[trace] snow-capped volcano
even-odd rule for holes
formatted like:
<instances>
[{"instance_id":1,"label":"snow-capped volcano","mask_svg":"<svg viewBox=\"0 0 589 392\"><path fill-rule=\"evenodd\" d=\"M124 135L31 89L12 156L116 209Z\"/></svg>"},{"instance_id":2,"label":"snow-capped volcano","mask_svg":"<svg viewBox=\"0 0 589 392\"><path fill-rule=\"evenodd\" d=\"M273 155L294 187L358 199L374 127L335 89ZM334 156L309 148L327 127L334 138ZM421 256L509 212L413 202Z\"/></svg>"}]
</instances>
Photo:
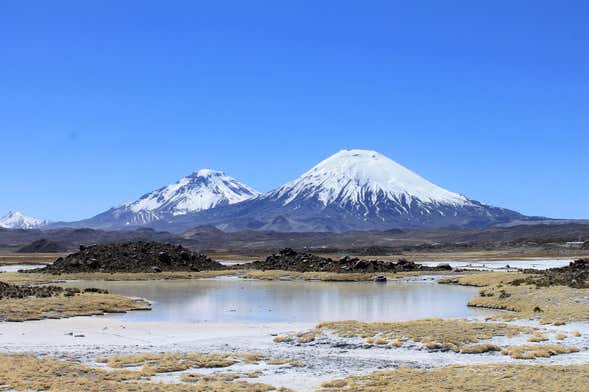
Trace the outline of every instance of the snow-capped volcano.
<instances>
[{"instance_id":1,"label":"snow-capped volcano","mask_svg":"<svg viewBox=\"0 0 589 392\"><path fill-rule=\"evenodd\" d=\"M294 232L336 232L358 230L386 230L394 228L441 227L482 227L530 219L514 211L486 205L436 185L378 152L367 150L342 150L321 162L297 178L266 194L261 194L221 172L206 169L198 171L172 184L146 194L137 200L112 208L88 220L52 225L112 229L144 226L178 232L192 229L197 226L210 225L226 231L252 230Z\"/></svg>"},{"instance_id":2,"label":"snow-capped volcano","mask_svg":"<svg viewBox=\"0 0 589 392\"><path fill-rule=\"evenodd\" d=\"M526 218L516 212L483 204L437 186L378 152L365 150L343 150L323 161L294 180L264 195L237 204L189 214L175 218L158 227L170 230L181 230L200 225L214 225L221 229L230 231L247 229L283 231L325 231L380 230L403 227L486 226Z\"/></svg>"},{"instance_id":3,"label":"snow-capped volcano","mask_svg":"<svg viewBox=\"0 0 589 392\"><path fill-rule=\"evenodd\" d=\"M0 227L4 228L19 229L32 229L41 227L49 223L45 220L44 220L28 216L20 212L16 211L9 211L6 215L0 218Z\"/></svg>"},{"instance_id":4,"label":"snow-capped volcano","mask_svg":"<svg viewBox=\"0 0 589 392\"><path fill-rule=\"evenodd\" d=\"M117 228L143 225L160 220L167 220L190 213L194 213L221 206L229 205L253 198L259 195L256 190L219 171L207 169L201 169L176 182L153 191L144 195L137 200L110 209L92 218L74 223L75 226L84 226L100 228Z\"/></svg>"},{"instance_id":5,"label":"snow-capped volcano","mask_svg":"<svg viewBox=\"0 0 589 392\"><path fill-rule=\"evenodd\" d=\"M195 172L191 175L183 178L175 183L169 185L142 196L139 200L122 205L122 208L136 213L143 212L150 212L160 215L183 215L189 212L196 212L213 208L217 206L237 203L257 196L259 193L250 187L221 172L208 169L203 169Z\"/></svg>"},{"instance_id":6,"label":"snow-capped volcano","mask_svg":"<svg viewBox=\"0 0 589 392\"><path fill-rule=\"evenodd\" d=\"M268 195L269 199L281 201L284 206L297 201L306 200L315 200L326 206L333 204L359 209L368 209L388 200L401 206L415 203L424 204L435 204L464 205L470 203L465 197L447 190L435 185L385 156L375 151L363 150L342 150L320 163L298 178L282 186Z\"/></svg>"}]
</instances>

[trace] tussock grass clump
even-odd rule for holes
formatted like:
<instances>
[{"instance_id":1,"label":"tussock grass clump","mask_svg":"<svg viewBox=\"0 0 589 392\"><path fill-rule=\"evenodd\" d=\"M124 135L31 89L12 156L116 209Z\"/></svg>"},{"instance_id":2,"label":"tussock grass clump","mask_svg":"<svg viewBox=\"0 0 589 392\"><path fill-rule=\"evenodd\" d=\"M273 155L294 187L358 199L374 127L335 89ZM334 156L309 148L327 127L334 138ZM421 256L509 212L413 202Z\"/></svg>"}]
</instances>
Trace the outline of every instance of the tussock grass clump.
<instances>
[{"instance_id":1,"label":"tussock grass clump","mask_svg":"<svg viewBox=\"0 0 589 392\"><path fill-rule=\"evenodd\" d=\"M497 336L505 336L510 337L522 334L534 333L536 329L530 327L518 326L502 323L478 322L454 319L423 319L414 321L396 322L369 322L349 321L327 322L318 324L315 329L307 332L281 337L280 341L303 343L310 342L321 336L325 336L328 332L343 338L363 338L367 343L377 345L391 344L393 347L402 345L405 341L410 340L422 343L423 347L431 350L444 349L460 352L464 346L478 343L482 340L487 340Z\"/></svg>"},{"instance_id":2,"label":"tussock grass clump","mask_svg":"<svg viewBox=\"0 0 589 392\"><path fill-rule=\"evenodd\" d=\"M221 380L226 381L232 381L237 379L246 378L257 378L263 373L259 372L235 373L219 373L206 375L193 373L185 373L181 375L181 381L186 382L197 382L201 380L209 382Z\"/></svg>"},{"instance_id":3,"label":"tussock grass clump","mask_svg":"<svg viewBox=\"0 0 589 392\"><path fill-rule=\"evenodd\" d=\"M501 351L501 347L498 346L494 344L486 343L481 343L483 344L478 344L470 345L462 347L461 352L460 350L461 353L470 354L477 354L484 353L488 352Z\"/></svg>"},{"instance_id":4,"label":"tussock grass clump","mask_svg":"<svg viewBox=\"0 0 589 392\"><path fill-rule=\"evenodd\" d=\"M305 366L304 362L295 360L287 359L272 359L265 362L269 365L288 365L294 367L303 367Z\"/></svg>"},{"instance_id":5,"label":"tussock grass clump","mask_svg":"<svg viewBox=\"0 0 589 392\"><path fill-rule=\"evenodd\" d=\"M271 385L263 383L251 383L239 379L246 378L256 378L261 374L257 372L252 372L248 373L221 373L209 375L195 374L184 374L180 377L182 382L190 383L195 389L191 389L189 390L204 391L221 391L221 389L210 389L217 385L226 385L226 391L249 392L268 392L272 391L281 392L292 392L291 390L283 387L277 388Z\"/></svg>"},{"instance_id":6,"label":"tussock grass clump","mask_svg":"<svg viewBox=\"0 0 589 392\"><path fill-rule=\"evenodd\" d=\"M528 342L542 342L550 340L544 334L540 333L535 333L528 338Z\"/></svg>"},{"instance_id":7,"label":"tussock grass clump","mask_svg":"<svg viewBox=\"0 0 589 392\"><path fill-rule=\"evenodd\" d=\"M567 347L556 345L523 345L519 346L510 346L502 351L503 355L508 355L516 359L529 359L544 358L556 355L578 352L580 350L575 347Z\"/></svg>"},{"instance_id":8,"label":"tussock grass clump","mask_svg":"<svg viewBox=\"0 0 589 392\"><path fill-rule=\"evenodd\" d=\"M193 368L219 368L228 367L240 362L256 364L265 357L259 354L229 354L175 353L165 353L155 354L145 353L147 354L125 355L117 355L107 358L98 358L97 362L105 363L112 368L119 368L142 366L142 372L145 374L152 374L170 372L181 371Z\"/></svg>"},{"instance_id":9,"label":"tussock grass clump","mask_svg":"<svg viewBox=\"0 0 589 392\"><path fill-rule=\"evenodd\" d=\"M500 392L523 391L530 391L532 387L535 392L550 392L562 390L565 385L568 392L579 392L586 391L589 380L589 365L559 366L546 366L503 364L501 365L453 366L428 370L423 370L404 367L396 370L381 371L362 376L352 376L345 379L325 382L321 385L320 392L335 391L357 391L370 392L395 391L412 392L435 391L458 391L469 392L492 391Z\"/></svg>"},{"instance_id":10,"label":"tussock grass clump","mask_svg":"<svg viewBox=\"0 0 589 392\"><path fill-rule=\"evenodd\" d=\"M119 313L134 310L147 310L151 309L150 305L144 301L111 294L87 293L82 293L71 296L66 296L62 295L43 298L37 298L33 297L29 298L5 299L0 300L0 321L18 321L35 320L51 318L62 318L78 316L94 315L108 313Z\"/></svg>"}]
</instances>

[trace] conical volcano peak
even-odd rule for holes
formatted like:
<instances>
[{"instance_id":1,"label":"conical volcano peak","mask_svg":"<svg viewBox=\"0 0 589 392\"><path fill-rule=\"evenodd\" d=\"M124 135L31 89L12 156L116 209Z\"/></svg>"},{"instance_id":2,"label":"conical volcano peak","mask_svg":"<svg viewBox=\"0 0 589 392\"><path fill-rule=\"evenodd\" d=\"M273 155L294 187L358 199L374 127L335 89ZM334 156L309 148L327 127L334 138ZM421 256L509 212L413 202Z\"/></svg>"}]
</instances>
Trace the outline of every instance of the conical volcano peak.
<instances>
[{"instance_id":1,"label":"conical volcano peak","mask_svg":"<svg viewBox=\"0 0 589 392\"><path fill-rule=\"evenodd\" d=\"M432 183L382 154L375 151L354 149L341 151L324 160L298 178L273 192L273 197L283 200L284 204L288 204L300 198L309 199L313 197L325 205L333 203L342 204L375 204L378 200L389 199L397 203L408 204L412 202L461 205L469 202L465 197L442 188Z\"/></svg>"},{"instance_id":2,"label":"conical volcano peak","mask_svg":"<svg viewBox=\"0 0 589 392\"><path fill-rule=\"evenodd\" d=\"M124 207L134 212L150 211L160 215L181 215L190 212L205 210L216 206L236 203L257 196L258 192L220 171L208 169L200 169L189 176L185 177L174 183L142 196L138 201L127 203Z\"/></svg>"}]
</instances>

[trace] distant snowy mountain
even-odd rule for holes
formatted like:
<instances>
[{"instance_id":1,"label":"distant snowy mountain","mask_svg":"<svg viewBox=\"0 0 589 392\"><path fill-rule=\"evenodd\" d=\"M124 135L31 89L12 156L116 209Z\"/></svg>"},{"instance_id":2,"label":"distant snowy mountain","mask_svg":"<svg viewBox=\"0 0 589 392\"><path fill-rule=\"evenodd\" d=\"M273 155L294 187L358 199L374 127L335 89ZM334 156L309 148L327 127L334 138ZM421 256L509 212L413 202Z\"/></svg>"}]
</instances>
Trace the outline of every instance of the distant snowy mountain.
<instances>
[{"instance_id":1,"label":"distant snowy mountain","mask_svg":"<svg viewBox=\"0 0 589 392\"><path fill-rule=\"evenodd\" d=\"M155 222L154 227L178 231L201 225L212 225L227 231L250 229L257 230L292 231L325 231L376 230L404 227L425 227L458 226L481 227L527 218L516 212L483 204L437 186L378 152L365 150L343 150L323 161L296 179L267 194L239 203L175 217L166 221Z\"/></svg>"},{"instance_id":2,"label":"distant snowy mountain","mask_svg":"<svg viewBox=\"0 0 589 392\"><path fill-rule=\"evenodd\" d=\"M137 200L110 209L92 218L85 220L63 225L72 226L81 226L97 228L119 228L139 226L162 220L168 220L191 213L202 211L221 206L230 205L250 199L259 195L258 192L221 172L208 169L202 169L176 182L146 194Z\"/></svg>"},{"instance_id":3,"label":"distant snowy mountain","mask_svg":"<svg viewBox=\"0 0 589 392\"><path fill-rule=\"evenodd\" d=\"M4 228L17 229L30 229L39 228L46 225L48 221L28 216L20 212L16 211L9 211L6 215L0 218L0 227Z\"/></svg>"}]
</instances>

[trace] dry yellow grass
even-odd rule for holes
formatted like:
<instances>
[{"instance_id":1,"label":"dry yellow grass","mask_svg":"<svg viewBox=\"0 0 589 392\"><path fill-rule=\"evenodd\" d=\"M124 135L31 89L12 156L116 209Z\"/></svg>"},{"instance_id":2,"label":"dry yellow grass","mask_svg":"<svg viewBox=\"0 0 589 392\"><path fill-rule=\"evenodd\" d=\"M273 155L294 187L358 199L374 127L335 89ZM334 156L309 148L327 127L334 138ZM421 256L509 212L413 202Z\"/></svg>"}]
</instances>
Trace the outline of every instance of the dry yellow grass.
<instances>
[{"instance_id":1,"label":"dry yellow grass","mask_svg":"<svg viewBox=\"0 0 589 392\"><path fill-rule=\"evenodd\" d=\"M589 289L576 289L564 286L539 287L525 284L521 284L521 280L534 275L515 272L511 273L492 272L472 274L444 279L442 283L477 286L482 288L478 295L474 297L468 302L468 306L511 311L515 313L502 313L496 317L511 320L520 318L539 319L542 323L560 325L568 322L589 320L589 304L586 300L589 295Z\"/></svg>"},{"instance_id":2,"label":"dry yellow grass","mask_svg":"<svg viewBox=\"0 0 589 392\"><path fill-rule=\"evenodd\" d=\"M555 336L557 340L563 340L567 338L567 335L563 333L557 333L556 336Z\"/></svg>"},{"instance_id":3,"label":"dry yellow grass","mask_svg":"<svg viewBox=\"0 0 589 392\"><path fill-rule=\"evenodd\" d=\"M556 345L522 345L520 346L510 346L502 351L503 355L508 355L516 359L529 359L544 358L560 354L564 354L577 352L580 350L575 347L567 347Z\"/></svg>"},{"instance_id":4,"label":"dry yellow grass","mask_svg":"<svg viewBox=\"0 0 589 392\"><path fill-rule=\"evenodd\" d=\"M124 391L133 392L224 392L229 391L250 392L287 391L282 388L276 388L267 384L245 382L240 380L235 382L230 379L224 379L220 377L197 381L190 384L151 382L142 372L127 370L109 370L99 369L51 358L41 359L28 355L16 355L0 354L0 390L57 391L80 392Z\"/></svg>"},{"instance_id":5,"label":"dry yellow grass","mask_svg":"<svg viewBox=\"0 0 589 392\"><path fill-rule=\"evenodd\" d=\"M360 273L300 272L276 270L222 270L218 271L212 271L190 272L186 271L151 273L103 273L99 272L85 273L52 274L36 273L22 273L12 272L0 273L0 281L12 284L34 284L57 283L74 280L95 281L132 281L155 280L196 279L211 278L222 276L238 276L249 279L272 280L302 280L339 281L372 281L376 276L384 275L389 279L398 279L422 275L429 275L442 274L442 272L430 271L421 271L401 272L392 274L372 273ZM444 276L452 272L443 271Z\"/></svg>"},{"instance_id":6,"label":"dry yellow grass","mask_svg":"<svg viewBox=\"0 0 589 392\"><path fill-rule=\"evenodd\" d=\"M550 340L544 334L540 333L536 333L534 334L528 338L528 342L542 342Z\"/></svg>"},{"instance_id":7,"label":"dry yellow grass","mask_svg":"<svg viewBox=\"0 0 589 392\"><path fill-rule=\"evenodd\" d=\"M314 280L340 282L371 281L377 276L385 276L389 279L399 279L403 278L423 275L448 274L448 271L416 271L393 273L345 273L323 272L301 272L278 270L252 270L242 274L242 278L266 280Z\"/></svg>"},{"instance_id":8,"label":"dry yellow grass","mask_svg":"<svg viewBox=\"0 0 589 392\"><path fill-rule=\"evenodd\" d=\"M65 256L67 253L0 253L0 265L9 265L16 264L21 265L30 264L48 264L52 263L59 257Z\"/></svg>"},{"instance_id":9,"label":"dry yellow grass","mask_svg":"<svg viewBox=\"0 0 589 392\"><path fill-rule=\"evenodd\" d=\"M166 272L154 273L103 273L99 272L87 273L56 274L34 273L20 273L14 272L0 273L0 281L12 284L58 283L70 280L101 281L128 281L161 280L192 279L214 278L220 276L234 276L242 274L245 271L237 270L222 270L218 271L202 271L198 272L190 271Z\"/></svg>"},{"instance_id":10,"label":"dry yellow grass","mask_svg":"<svg viewBox=\"0 0 589 392\"><path fill-rule=\"evenodd\" d=\"M470 272L463 275L441 279L438 283L447 284L456 284L466 286L485 287L499 285L510 285L512 282L534 276L533 274L526 274L518 272Z\"/></svg>"},{"instance_id":11,"label":"dry yellow grass","mask_svg":"<svg viewBox=\"0 0 589 392\"><path fill-rule=\"evenodd\" d=\"M521 318L538 319L543 323L548 324L561 325L568 322L589 320L589 304L583 299L589 295L589 289L575 289L563 286L539 287L526 285L518 286L496 286L486 287L476 296L467 303L471 306L512 311L516 313L502 313L497 316L507 320Z\"/></svg>"},{"instance_id":12,"label":"dry yellow grass","mask_svg":"<svg viewBox=\"0 0 589 392\"><path fill-rule=\"evenodd\" d=\"M287 359L272 359L265 362L269 365L288 365L294 367L303 367L305 366L304 362L295 360Z\"/></svg>"},{"instance_id":13,"label":"dry yellow grass","mask_svg":"<svg viewBox=\"0 0 589 392\"><path fill-rule=\"evenodd\" d=\"M481 344L477 344L465 346L463 346L460 352L462 353L469 354L478 354L487 352L500 351L502 351L500 347L494 344L487 343L483 343Z\"/></svg>"},{"instance_id":14,"label":"dry yellow grass","mask_svg":"<svg viewBox=\"0 0 589 392\"><path fill-rule=\"evenodd\" d=\"M259 372L235 373L218 373L206 375L202 374L192 373L186 373L181 375L181 381L185 382L196 383L202 381L206 382L217 381L232 381L243 378L257 378L263 373Z\"/></svg>"},{"instance_id":15,"label":"dry yellow grass","mask_svg":"<svg viewBox=\"0 0 589 392\"><path fill-rule=\"evenodd\" d=\"M257 252L245 254L241 254L230 252L219 252L211 251L206 253L210 258L216 261L239 262L251 262L264 259L271 254Z\"/></svg>"},{"instance_id":16,"label":"dry yellow grass","mask_svg":"<svg viewBox=\"0 0 589 392\"><path fill-rule=\"evenodd\" d=\"M0 320L5 321L17 321L34 320L52 318L63 318L76 316L126 312L133 310L149 310L150 306L147 302L116 295L91 293L82 293L76 295L67 297L62 295L53 297L41 298L3 299L0 300Z\"/></svg>"},{"instance_id":17,"label":"dry yellow grass","mask_svg":"<svg viewBox=\"0 0 589 392\"><path fill-rule=\"evenodd\" d=\"M459 352L464 348L468 350L479 350L484 347L478 347L468 346L496 336L505 336L510 337L522 334L530 334L536 332L536 328L517 326L504 323L475 322L453 319L422 319L413 321L397 322L370 322L348 321L321 323L317 325L315 329L306 332L280 337L279 341L304 343L312 341L328 332L344 338L364 338L367 343L379 345L390 344L398 347L405 341L410 340L421 343L426 349L446 349ZM494 348L489 344L487 352Z\"/></svg>"},{"instance_id":18,"label":"dry yellow grass","mask_svg":"<svg viewBox=\"0 0 589 392\"><path fill-rule=\"evenodd\" d=\"M98 358L97 362L105 363L112 368L136 367L141 366L143 374L151 374L181 371L194 368L219 368L228 367L240 362L252 364L256 364L261 360L265 358L263 355L246 353L242 354L230 354L222 353L214 354L192 353L160 353L156 354L146 353L147 354L124 355L117 355L106 358Z\"/></svg>"},{"instance_id":19,"label":"dry yellow grass","mask_svg":"<svg viewBox=\"0 0 589 392\"><path fill-rule=\"evenodd\" d=\"M57 275L37 273L23 273L9 272L0 274L0 281L12 284L26 284L57 283L71 280L98 281L130 281L153 280L195 279L212 278L222 276L239 276L250 279L271 280L309 280L332 281L372 281L380 273L359 273L299 272L276 270L224 270L222 271L182 272L138 273L83 273L61 274ZM393 274L383 274L390 279L397 279L425 274L432 275L436 272L416 272L404 272Z\"/></svg>"},{"instance_id":20,"label":"dry yellow grass","mask_svg":"<svg viewBox=\"0 0 589 392\"><path fill-rule=\"evenodd\" d=\"M282 392L295 392L290 389L282 387L278 388L268 384L262 383L253 383L235 379L230 377L221 377L206 376L202 377L182 377L182 381L191 383L186 387L190 388L185 390L190 391L224 392L267 392L271 391ZM167 389L163 389L162 392L169 390Z\"/></svg>"},{"instance_id":21,"label":"dry yellow grass","mask_svg":"<svg viewBox=\"0 0 589 392\"><path fill-rule=\"evenodd\" d=\"M585 392L589 383L589 365L557 366L546 366L503 364L501 365L454 366L429 370L422 370L404 367L396 370L382 371L363 376L353 376L345 379L326 382L322 384L321 392L333 391L394 392L452 391L473 392L487 391L502 392L524 391L547 392L561 391L574 392Z\"/></svg>"}]
</instances>

